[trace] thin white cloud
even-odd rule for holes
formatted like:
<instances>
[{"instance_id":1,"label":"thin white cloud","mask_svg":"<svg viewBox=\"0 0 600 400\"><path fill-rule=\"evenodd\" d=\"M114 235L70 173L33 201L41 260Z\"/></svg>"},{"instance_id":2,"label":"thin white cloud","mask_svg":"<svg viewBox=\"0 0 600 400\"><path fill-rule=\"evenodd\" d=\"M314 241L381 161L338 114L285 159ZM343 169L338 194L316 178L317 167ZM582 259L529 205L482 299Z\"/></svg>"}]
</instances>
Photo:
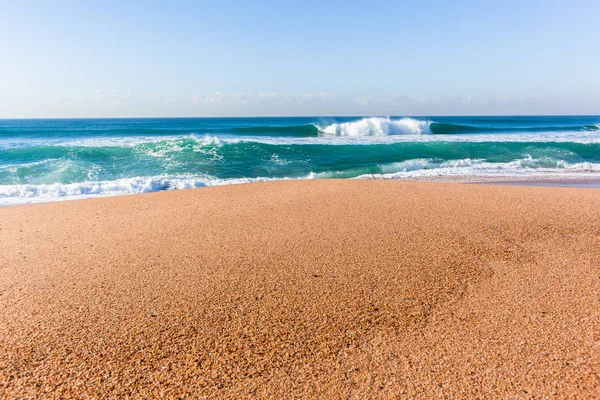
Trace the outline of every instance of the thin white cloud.
<instances>
[{"instance_id":1,"label":"thin white cloud","mask_svg":"<svg viewBox=\"0 0 600 400\"><path fill-rule=\"evenodd\" d=\"M395 93L379 94L366 92L339 94L323 92L308 92L297 94L283 94L275 92L233 92L217 91L210 93L137 93L123 90L99 89L89 93L70 97L52 97L44 98L23 96L16 93L0 93L0 118L59 117L196 116L250 116L273 115L412 115L525 114L567 114L576 112L593 114L600 112L600 104L586 99L566 104L561 97L547 99L529 95L524 97L506 96L497 97L468 95L458 96L445 96ZM556 104L556 108L549 108L547 104Z\"/></svg>"}]
</instances>

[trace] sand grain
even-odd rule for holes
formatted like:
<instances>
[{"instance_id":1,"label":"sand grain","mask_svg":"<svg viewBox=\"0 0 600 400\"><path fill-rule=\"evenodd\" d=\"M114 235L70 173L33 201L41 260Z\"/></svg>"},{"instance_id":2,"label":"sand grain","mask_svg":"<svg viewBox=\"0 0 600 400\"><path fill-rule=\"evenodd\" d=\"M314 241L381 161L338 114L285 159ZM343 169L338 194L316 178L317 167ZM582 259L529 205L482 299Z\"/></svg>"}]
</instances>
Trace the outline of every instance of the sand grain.
<instances>
[{"instance_id":1,"label":"sand grain","mask_svg":"<svg viewBox=\"0 0 600 400\"><path fill-rule=\"evenodd\" d=\"M267 183L26 206L0 209L0 397L130 397L423 398L440 397L585 398L600 397L600 189L509 187L428 183L317 180L313 181Z\"/></svg>"}]
</instances>

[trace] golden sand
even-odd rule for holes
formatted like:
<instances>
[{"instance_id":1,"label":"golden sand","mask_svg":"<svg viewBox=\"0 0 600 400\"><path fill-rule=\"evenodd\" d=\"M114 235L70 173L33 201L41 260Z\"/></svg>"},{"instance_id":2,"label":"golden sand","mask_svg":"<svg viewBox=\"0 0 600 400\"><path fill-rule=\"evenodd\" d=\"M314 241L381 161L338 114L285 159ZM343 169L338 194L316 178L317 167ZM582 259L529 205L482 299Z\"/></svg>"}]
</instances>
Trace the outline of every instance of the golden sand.
<instances>
[{"instance_id":1,"label":"golden sand","mask_svg":"<svg viewBox=\"0 0 600 400\"><path fill-rule=\"evenodd\" d=\"M473 398L588 398L600 396L600 189L520 187L376 181L320 180L254 184L15 207L0 209L0 397L163 398L430 398L434 397Z\"/></svg>"}]
</instances>

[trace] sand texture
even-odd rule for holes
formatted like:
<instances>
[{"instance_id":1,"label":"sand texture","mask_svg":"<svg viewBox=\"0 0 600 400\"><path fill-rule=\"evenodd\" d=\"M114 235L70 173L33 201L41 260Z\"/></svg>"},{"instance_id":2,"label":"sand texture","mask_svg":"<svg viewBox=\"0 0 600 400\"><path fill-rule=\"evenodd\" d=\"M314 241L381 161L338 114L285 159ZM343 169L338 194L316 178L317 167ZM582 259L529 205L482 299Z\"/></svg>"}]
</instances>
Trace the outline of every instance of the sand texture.
<instances>
[{"instance_id":1,"label":"sand texture","mask_svg":"<svg viewBox=\"0 0 600 400\"><path fill-rule=\"evenodd\" d=\"M265 183L13 207L0 209L0 398L321 398L325 399L424 398L600 398L600 189L523 187L380 181L319 180Z\"/></svg>"}]
</instances>

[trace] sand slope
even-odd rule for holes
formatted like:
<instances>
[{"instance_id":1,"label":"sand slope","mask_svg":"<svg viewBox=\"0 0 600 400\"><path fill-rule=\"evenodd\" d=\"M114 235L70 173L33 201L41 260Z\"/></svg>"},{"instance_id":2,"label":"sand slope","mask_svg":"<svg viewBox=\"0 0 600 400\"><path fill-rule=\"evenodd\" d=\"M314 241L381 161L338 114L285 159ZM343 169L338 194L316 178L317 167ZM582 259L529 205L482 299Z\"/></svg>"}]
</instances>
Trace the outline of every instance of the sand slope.
<instances>
[{"instance_id":1,"label":"sand slope","mask_svg":"<svg viewBox=\"0 0 600 400\"><path fill-rule=\"evenodd\" d=\"M600 190L371 181L322 181L267 183L26 206L0 209L0 397L159 397L394 398L469 397L556 398L600 396Z\"/></svg>"}]
</instances>

